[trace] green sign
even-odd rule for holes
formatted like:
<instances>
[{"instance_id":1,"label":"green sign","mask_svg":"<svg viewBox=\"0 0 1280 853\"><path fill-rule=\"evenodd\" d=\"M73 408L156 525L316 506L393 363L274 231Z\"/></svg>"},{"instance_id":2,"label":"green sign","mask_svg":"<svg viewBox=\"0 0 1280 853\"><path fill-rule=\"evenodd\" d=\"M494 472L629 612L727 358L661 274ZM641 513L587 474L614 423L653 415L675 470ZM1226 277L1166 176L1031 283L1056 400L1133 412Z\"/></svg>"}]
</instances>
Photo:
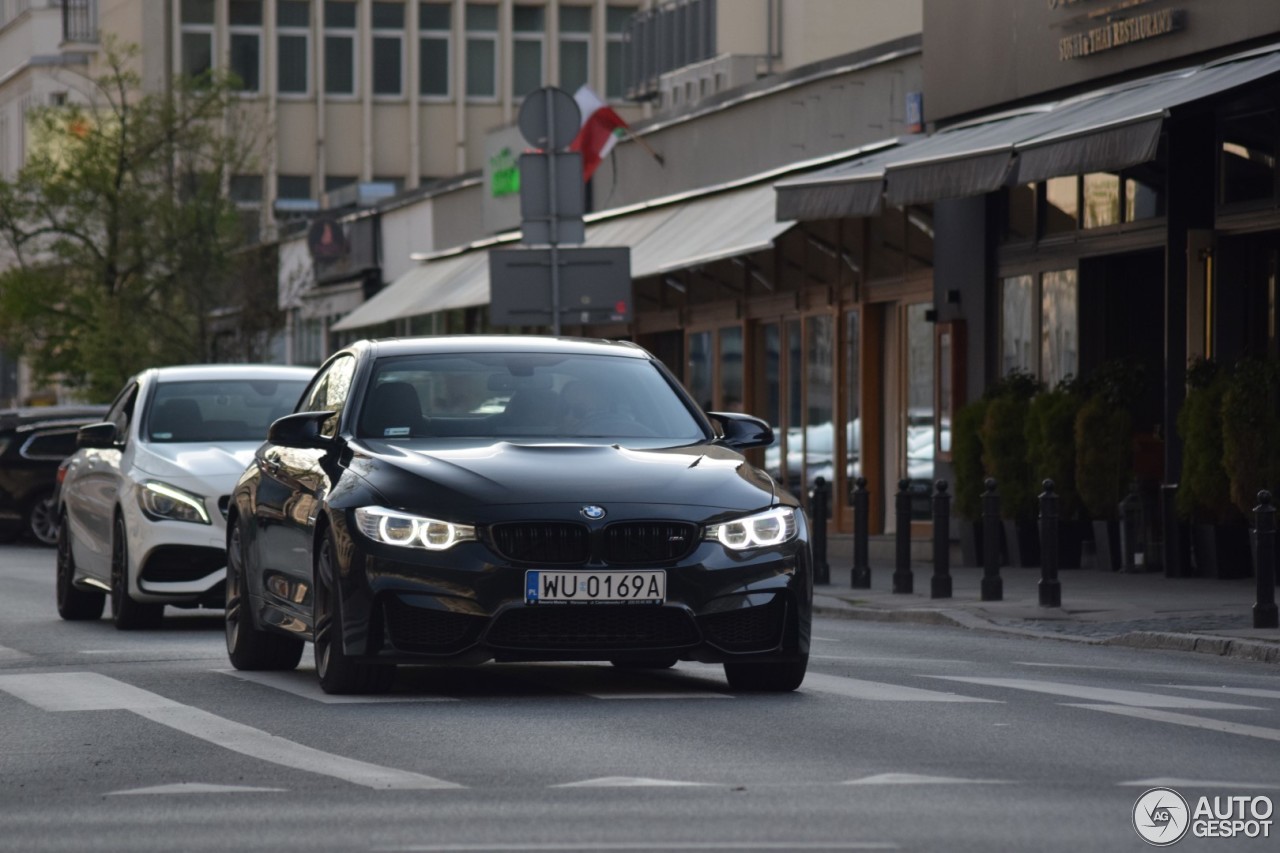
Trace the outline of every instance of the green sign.
<instances>
[{"instance_id":1,"label":"green sign","mask_svg":"<svg viewBox=\"0 0 1280 853\"><path fill-rule=\"evenodd\" d=\"M509 148L504 147L499 153L490 159L491 183L491 196L497 198L520 193L520 173L517 160Z\"/></svg>"}]
</instances>

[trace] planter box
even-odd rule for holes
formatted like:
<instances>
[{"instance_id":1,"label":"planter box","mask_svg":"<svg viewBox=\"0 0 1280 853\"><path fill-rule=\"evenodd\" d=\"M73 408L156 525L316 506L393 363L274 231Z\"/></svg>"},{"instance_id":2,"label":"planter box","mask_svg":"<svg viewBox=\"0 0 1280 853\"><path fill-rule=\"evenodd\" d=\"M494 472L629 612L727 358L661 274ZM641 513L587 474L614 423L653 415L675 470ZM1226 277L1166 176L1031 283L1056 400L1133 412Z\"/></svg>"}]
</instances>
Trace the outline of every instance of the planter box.
<instances>
[{"instance_id":1,"label":"planter box","mask_svg":"<svg viewBox=\"0 0 1280 853\"><path fill-rule=\"evenodd\" d=\"M981 520L975 521L964 519L958 519L957 524L959 529L961 549L962 567L983 567L983 525Z\"/></svg>"},{"instance_id":2,"label":"planter box","mask_svg":"<svg viewBox=\"0 0 1280 853\"><path fill-rule=\"evenodd\" d=\"M1211 525L1197 524L1192 526L1192 547L1198 575L1207 578L1229 579L1250 577L1252 573L1252 559L1248 527L1241 525Z\"/></svg>"},{"instance_id":3,"label":"planter box","mask_svg":"<svg viewBox=\"0 0 1280 853\"><path fill-rule=\"evenodd\" d=\"M1095 546L1095 567L1100 570L1107 571L1120 571L1122 564L1120 541L1119 524L1117 520L1094 520L1092 524Z\"/></svg>"},{"instance_id":4,"label":"planter box","mask_svg":"<svg viewBox=\"0 0 1280 853\"><path fill-rule=\"evenodd\" d=\"M1058 525L1058 556L1060 569L1079 569L1082 565L1082 555L1085 532L1086 522L1075 520L1064 520L1060 519Z\"/></svg>"},{"instance_id":5,"label":"planter box","mask_svg":"<svg viewBox=\"0 0 1280 853\"><path fill-rule=\"evenodd\" d=\"M1034 569L1040 565L1040 547L1038 522L1015 521L1005 520L1003 524L1009 566Z\"/></svg>"}]
</instances>

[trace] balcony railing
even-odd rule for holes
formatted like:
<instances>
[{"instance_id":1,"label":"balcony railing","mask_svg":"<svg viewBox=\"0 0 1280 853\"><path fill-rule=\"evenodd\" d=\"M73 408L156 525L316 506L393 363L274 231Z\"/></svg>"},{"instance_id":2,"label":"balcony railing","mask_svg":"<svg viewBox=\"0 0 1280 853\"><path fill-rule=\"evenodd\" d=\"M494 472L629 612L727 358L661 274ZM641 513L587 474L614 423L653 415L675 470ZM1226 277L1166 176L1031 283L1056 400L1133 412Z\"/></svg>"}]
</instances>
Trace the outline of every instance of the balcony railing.
<instances>
[{"instance_id":1,"label":"balcony railing","mask_svg":"<svg viewBox=\"0 0 1280 853\"><path fill-rule=\"evenodd\" d=\"M63 41L73 43L97 43L98 37L97 0L62 0Z\"/></svg>"}]
</instances>

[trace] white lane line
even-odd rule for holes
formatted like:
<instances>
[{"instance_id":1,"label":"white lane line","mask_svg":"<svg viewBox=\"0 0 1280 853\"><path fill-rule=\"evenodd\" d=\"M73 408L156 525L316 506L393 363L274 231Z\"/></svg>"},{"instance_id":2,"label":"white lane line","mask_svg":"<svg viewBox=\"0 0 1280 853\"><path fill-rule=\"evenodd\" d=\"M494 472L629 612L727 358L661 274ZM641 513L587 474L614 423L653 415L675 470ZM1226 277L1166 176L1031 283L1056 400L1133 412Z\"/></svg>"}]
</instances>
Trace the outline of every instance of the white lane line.
<instances>
[{"instance_id":1,"label":"white lane line","mask_svg":"<svg viewBox=\"0 0 1280 853\"><path fill-rule=\"evenodd\" d=\"M425 775L376 765L321 751L221 717L96 673L38 673L0 676L0 689L45 711L128 710L148 719L218 746L250 757L298 770L336 778L369 788L421 790L464 787Z\"/></svg>"},{"instance_id":2,"label":"white lane line","mask_svg":"<svg viewBox=\"0 0 1280 853\"><path fill-rule=\"evenodd\" d=\"M0 661L14 661L30 659L31 655L8 647L0 646Z\"/></svg>"},{"instance_id":3,"label":"white lane line","mask_svg":"<svg viewBox=\"0 0 1280 853\"><path fill-rule=\"evenodd\" d=\"M924 676L929 678L1042 693L1092 701L1146 708L1170 708L1200 710L1263 710L1253 706L1237 705L1207 700L1191 699L1137 691L1079 685L1030 679L984 678L949 676Z\"/></svg>"},{"instance_id":4,"label":"white lane line","mask_svg":"<svg viewBox=\"0 0 1280 853\"><path fill-rule=\"evenodd\" d=\"M1156 777L1154 778L1119 782L1116 786L1149 788L1153 787L1196 788L1276 789L1280 786L1274 783L1249 783L1218 781L1196 780L1173 777Z\"/></svg>"},{"instance_id":5,"label":"white lane line","mask_svg":"<svg viewBox=\"0 0 1280 853\"><path fill-rule=\"evenodd\" d=\"M1280 729L1272 729L1250 725L1158 710L1152 708L1089 704L1069 704L1065 707L1074 707L1100 711L1157 722L1162 722L1280 742Z\"/></svg>"},{"instance_id":6,"label":"white lane line","mask_svg":"<svg viewBox=\"0 0 1280 853\"><path fill-rule=\"evenodd\" d=\"M1020 666L1071 669L1097 670L1110 671L1131 671L1130 667L1073 664L1069 663L1032 662L1024 661L1014 661L1013 664Z\"/></svg>"},{"instance_id":7,"label":"white lane line","mask_svg":"<svg viewBox=\"0 0 1280 853\"><path fill-rule=\"evenodd\" d=\"M127 790L109 792L107 796L150 795L192 794L215 793L254 793L285 792L289 789L282 788L237 786L187 782Z\"/></svg>"},{"instance_id":8,"label":"white lane line","mask_svg":"<svg viewBox=\"0 0 1280 853\"><path fill-rule=\"evenodd\" d=\"M824 842L800 841L776 841L754 842L735 841L717 842L657 842L646 840L599 842L436 844L373 848L380 853L485 853L490 850L499 853L544 853L548 851L610 851L709 851L808 851L899 850L899 845L889 842L862 842L845 840Z\"/></svg>"},{"instance_id":9,"label":"white lane line","mask_svg":"<svg viewBox=\"0 0 1280 853\"><path fill-rule=\"evenodd\" d=\"M1169 684L1147 686L1183 690L1261 698L1280 699L1280 690L1253 688L1245 688L1201 686Z\"/></svg>"},{"instance_id":10,"label":"white lane line","mask_svg":"<svg viewBox=\"0 0 1280 853\"><path fill-rule=\"evenodd\" d=\"M876 682L809 672L800 689L834 694L850 698L874 701L906 701L960 703L998 703L998 700L983 699L893 684Z\"/></svg>"},{"instance_id":11,"label":"white lane line","mask_svg":"<svg viewBox=\"0 0 1280 853\"><path fill-rule=\"evenodd\" d=\"M616 788L639 787L691 787L708 786L712 783L693 782L642 777L628 777L615 776L604 777L549 786L555 788Z\"/></svg>"},{"instance_id":12,"label":"white lane line","mask_svg":"<svg viewBox=\"0 0 1280 853\"><path fill-rule=\"evenodd\" d=\"M1007 780L962 778L954 777L931 776L904 773L885 773L843 782L844 785L905 785L928 784L1013 784Z\"/></svg>"},{"instance_id":13,"label":"white lane line","mask_svg":"<svg viewBox=\"0 0 1280 853\"><path fill-rule=\"evenodd\" d=\"M460 701L453 697L401 695L332 695L324 693L320 687L313 672L273 672L226 670L216 670L221 673L245 681L275 689L313 701L328 704L365 704L419 702L451 702Z\"/></svg>"}]
</instances>

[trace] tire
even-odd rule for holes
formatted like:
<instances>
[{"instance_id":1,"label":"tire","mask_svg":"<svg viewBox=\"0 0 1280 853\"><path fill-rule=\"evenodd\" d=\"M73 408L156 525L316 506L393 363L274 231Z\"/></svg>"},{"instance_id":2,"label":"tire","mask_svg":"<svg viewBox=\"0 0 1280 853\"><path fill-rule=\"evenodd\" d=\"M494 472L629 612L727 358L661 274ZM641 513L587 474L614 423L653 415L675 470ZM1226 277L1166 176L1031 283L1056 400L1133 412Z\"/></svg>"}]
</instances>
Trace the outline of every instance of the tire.
<instances>
[{"instance_id":1,"label":"tire","mask_svg":"<svg viewBox=\"0 0 1280 853\"><path fill-rule=\"evenodd\" d=\"M803 682L807 669L808 658L807 654L802 660L779 663L725 663L724 668L727 681L733 690L746 692L788 692L796 690Z\"/></svg>"},{"instance_id":2,"label":"tire","mask_svg":"<svg viewBox=\"0 0 1280 853\"><path fill-rule=\"evenodd\" d=\"M614 667L629 670L662 670L674 667L679 660L676 656L669 657L629 660L615 660L609 661Z\"/></svg>"},{"instance_id":3,"label":"tire","mask_svg":"<svg viewBox=\"0 0 1280 853\"><path fill-rule=\"evenodd\" d=\"M62 619L69 621L90 621L99 619L103 613L106 597L104 593L79 589L74 584L75 565L70 546L68 525L64 516L58 526L56 561L56 600L58 613Z\"/></svg>"},{"instance_id":4,"label":"tire","mask_svg":"<svg viewBox=\"0 0 1280 853\"><path fill-rule=\"evenodd\" d=\"M335 551L331 532L325 533L316 562L313 590L313 640L316 670L321 688L325 693L337 695L387 693L395 678L395 665L363 663L347 656L342 647L341 597L336 587Z\"/></svg>"},{"instance_id":5,"label":"tire","mask_svg":"<svg viewBox=\"0 0 1280 853\"><path fill-rule=\"evenodd\" d=\"M34 540L43 545L51 547L57 545L58 537L59 521L52 491L47 491L38 495L28 510L26 518L25 530Z\"/></svg>"},{"instance_id":6,"label":"tire","mask_svg":"<svg viewBox=\"0 0 1280 853\"><path fill-rule=\"evenodd\" d=\"M225 589L226 593L224 620L226 645L230 661L236 670L257 671L285 671L295 669L301 658L305 643L301 639L258 629L255 624L246 581L245 550L241 522L238 518L233 524L228 545Z\"/></svg>"},{"instance_id":7,"label":"tire","mask_svg":"<svg viewBox=\"0 0 1280 853\"><path fill-rule=\"evenodd\" d=\"M112 544L111 573L111 613L115 626L119 630L153 629L159 626L163 617L164 604L141 603L132 599L128 592L128 549L125 524L122 517L116 516Z\"/></svg>"}]
</instances>

